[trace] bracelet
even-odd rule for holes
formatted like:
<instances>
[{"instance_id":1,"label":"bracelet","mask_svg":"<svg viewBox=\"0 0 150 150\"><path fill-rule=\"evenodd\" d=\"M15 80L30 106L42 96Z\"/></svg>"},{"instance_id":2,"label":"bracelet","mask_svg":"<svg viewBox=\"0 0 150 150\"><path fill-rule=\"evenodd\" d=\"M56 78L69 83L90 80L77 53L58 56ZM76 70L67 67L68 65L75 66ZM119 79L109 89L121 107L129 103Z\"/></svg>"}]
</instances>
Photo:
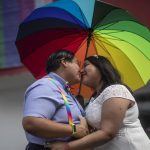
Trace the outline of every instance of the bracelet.
<instances>
[{"instance_id":1,"label":"bracelet","mask_svg":"<svg viewBox=\"0 0 150 150\"><path fill-rule=\"evenodd\" d=\"M76 125L74 124L70 125L72 126L72 134L73 136L77 133L76 129Z\"/></svg>"}]
</instances>

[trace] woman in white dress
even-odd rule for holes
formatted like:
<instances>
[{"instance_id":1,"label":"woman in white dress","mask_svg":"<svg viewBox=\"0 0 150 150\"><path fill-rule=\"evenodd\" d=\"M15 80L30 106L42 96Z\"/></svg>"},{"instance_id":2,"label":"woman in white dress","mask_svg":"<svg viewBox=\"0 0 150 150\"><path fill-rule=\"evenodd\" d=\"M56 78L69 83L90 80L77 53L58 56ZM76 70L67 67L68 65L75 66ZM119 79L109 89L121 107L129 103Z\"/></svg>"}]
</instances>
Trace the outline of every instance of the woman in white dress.
<instances>
[{"instance_id":1,"label":"woman in white dress","mask_svg":"<svg viewBox=\"0 0 150 150\"><path fill-rule=\"evenodd\" d=\"M84 67L82 71L83 77L83 84L84 84L92 88L94 91L93 97L91 98L89 103L86 109L86 118L88 123L95 131L84 137L78 140L73 141L66 144L60 143L52 146L52 150L83 150L87 149L102 150L150 150L150 140L144 131L138 118L138 113L139 113L138 109L137 104L128 87L124 85L121 81L120 75L118 73L112 65L108 60L108 59L102 56L90 56L85 60Z\"/></svg>"}]
</instances>

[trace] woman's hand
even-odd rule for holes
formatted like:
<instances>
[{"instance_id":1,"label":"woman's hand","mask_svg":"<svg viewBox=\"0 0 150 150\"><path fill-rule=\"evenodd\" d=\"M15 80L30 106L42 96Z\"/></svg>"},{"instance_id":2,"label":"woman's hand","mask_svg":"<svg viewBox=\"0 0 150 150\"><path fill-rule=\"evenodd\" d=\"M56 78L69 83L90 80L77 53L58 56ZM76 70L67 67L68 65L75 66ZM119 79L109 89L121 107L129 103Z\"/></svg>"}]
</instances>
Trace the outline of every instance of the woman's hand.
<instances>
[{"instance_id":1,"label":"woman's hand","mask_svg":"<svg viewBox=\"0 0 150 150\"><path fill-rule=\"evenodd\" d=\"M79 117L80 119L80 124L76 125L76 129L77 133L73 136L76 138L81 138L89 134L89 131L87 123L85 118L81 116Z\"/></svg>"},{"instance_id":2,"label":"woman's hand","mask_svg":"<svg viewBox=\"0 0 150 150\"><path fill-rule=\"evenodd\" d=\"M69 150L69 146L68 143L64 142L57 142L52 144L48 144L44 147L51 148L51 150Z\"/></svg>"},{"instance_id":3,"label":"woman's hand","mask_svg":"<svg viewBox=\"0 0 150 150\"><path fill-rule=\"evenodd\" d=\"M48 144L44 147L50 148L52 150L71 150L68 143L66 142L57 142L52 144ZM91 149L86 149L87 150L93 150ZM85 149L84 149L84 150L85 150Z\"/></svg>"},{"instance_id":4,"label":"woman's hand","mask_svg":"<svg viewBox=\"0 0 150 150\"><path fill-rule=\"evenodd\" d=\"M76 125L76 132L78 132L74 135L72 135L76 138L81 138L89 134L88 126L85 118L81 116L79 117L80 119L80 124ZM51 143L46 145L45 147L50 148L52 149L50 150L69 150L70 148L69 149L69 144L66 142L58 142L54 143Z\"/></svg>"}]
</instances>

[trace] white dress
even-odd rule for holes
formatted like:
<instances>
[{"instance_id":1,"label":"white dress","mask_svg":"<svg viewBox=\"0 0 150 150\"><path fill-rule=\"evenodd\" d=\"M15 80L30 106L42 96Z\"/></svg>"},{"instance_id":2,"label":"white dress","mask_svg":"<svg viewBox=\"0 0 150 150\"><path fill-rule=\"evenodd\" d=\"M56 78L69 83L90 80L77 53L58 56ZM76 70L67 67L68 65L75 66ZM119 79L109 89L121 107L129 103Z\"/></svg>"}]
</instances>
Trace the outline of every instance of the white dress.
<instances>
[{"instance_id":1,"label":"white dress","mask_svg":"<svg viewBox=\"0 0 150 150\"><path fill-rule=\"evenodd\" d=\"M107 143L94 149L95 150L150 150L150 140L144 131L138 118L139 113L137 105L134 98L129 91L124 85L116 84L117 85L112 85L108 87L94 100L94 98L91 99L89 104L86 109L86 118L89 124L93 127L99 130L101 118L101 111L104 100L105 101L112 97L121 97L135 102L136 103L132 107L128 109L125 115L125 117L123 121L123 124L121 128L117 134L116 137Z\"/></svg>"}]
</instances>

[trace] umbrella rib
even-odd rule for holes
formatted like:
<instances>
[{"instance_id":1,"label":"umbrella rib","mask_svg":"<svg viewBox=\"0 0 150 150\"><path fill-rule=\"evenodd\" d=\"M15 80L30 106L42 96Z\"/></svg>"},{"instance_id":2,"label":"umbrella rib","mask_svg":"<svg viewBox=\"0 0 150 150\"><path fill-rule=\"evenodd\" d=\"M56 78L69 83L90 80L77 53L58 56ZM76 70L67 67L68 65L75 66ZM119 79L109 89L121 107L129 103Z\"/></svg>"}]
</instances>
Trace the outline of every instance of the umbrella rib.
<instances>
[{"instance_id":1,"label":"umbrella rib","mask_svg":"<svg viewBox=\"0 0 150 150\"><path fill-rule=\"evenodd\" d=\"M143 36L139 35L141 34L136 34L136 32L132 31L128 30L130 31L121 29L120 30L116 29L118 30L112 29L107 29L110 30L115 30L115 32L113 32L113 31L108 33L104 33L104 34L109 35L110 34L122 32L129 32L133 34L135 34L143 38L144 39L150 41L148 39ZM127 21L125 20L120 20L122 21L118 21L110 24L106 26L107 25L103 25L106 27L102 29L103 28L99 29L98 28L94 30L100 30L98 31L102 30L106 30L104 29L108 30L106 29L114 25L115 24L119 23L123 21ZM128 20L128 22L131 22L137 24L137 22L133 20ZM101 27L103 27L102 25Z\"/></svg>"},{"instance_id":2,"label":"umbrella rib","mask_svg":"<svg viewBox=\"0 0 150 150\"><path fill-rule=\"evenodd\" d=\"M108 26L104 25L100 26L101 27L105 26L105 27L99 30L104 30L120 22L125 21L127 20L122 20L120 21L116 21L107 25ZM130 20L130 22L138 23L136 21ZM94 30L98 29L98 24L94 29L96 29ZM127 30L122 30L125 31ZM128 19L128 21L129 21L129 20Z\"/></svg>"},{"instance_id":3,"label":"umbrella rib","mask_svg":"<svg viewBox=\"0 0 150 150\"><path fill-rule=\"evenodd\" d=\"M70 43L66 44L65 47L68 45L70 45L79 41L80 41L80 39L76 39L74 40ZM80 46L82 45L81 43ZM83 42L82 41L82 43L83 43Z\"/></svg>"},{"instance_id":4,"label":"umbrella rib","mask_svg":"<svg viewBox=\"0 0 150 150\"><path fill-rule=\"evenodd\" d=\"M98 45L105 50L106 54L107 52L108 54L112 59L112 60L114 63L116 67L116 64L113 60L113 59L110 54L107 50L107 49L102 47L100 44L100 42L97 42ZM142 76L141 75L135 66L130 59L128 59L134 67L135 69L138 73L142 81ZM126 58L128 56L123 52L122 51L123 55L125 55ZM116 49L121 50L119 48L115 47ZM104 43L108 44L109 43L104 42ZM97 39L100 41L103 41L101 40ZM103 46L104 46L104 45L103 44Z\"/></svg>"},{"instance_id":5,"label":"umbrella rib","mask_svg":"<svg viewBox=\"0 0 150 150\"><path fill-rule=\"evenodd\" d=\"M101 45L103 41L99 39L96 37L94 38L96 39L95 42L103 49L104 49L105 52L108 53L109 56L111 56L110 53L109 53L104 45ZM109 43L103 42L107 44ZM99 41L101 42L98 42ZM112 45L111 44L111 46L112 46Z\"/></svg>"},{"instance_id":6,"label":"umbrella rib","mask_svg":"<svg viewBox=\"0 0 150 150\"><path fill-rule=\"evenodd\" d=\"M76 36L79 34L77 34L73 36L65 36L65 35L60 38L70 38L79 37L79 36ZM46 44L49 40L46 41L40 45L38 46L41 47ZM67 43L63 46L65 47L71 43ZM58 40L58 37L57 39L51 40L51 42L54 41ZM77 39L72 42L72 43L76 42L80 39L77 40ZM84 38L84 33L83 35ZM86 38L86 33L85 36ZM81 35L80 38L81 37L82 37ZM31 53L31 55L32 55L32 54Z\"/></svg>"},{"instance_id":7,"label":"umbrella rib","mask_svg":"<svg viewBox=\"0 0 150 150\"><path fill-rule=\"evenodd\" d=\"M102 42L103 42L107 44L116 48L116 47L103 41L98 39L98 40L96 40L96 42L100 47L103 48L105 52L109 55L110 58L112 58L112 60L116 67L116 63L113 61L113 59L110 53L107 51L106 47L104 45ZM99 41L102 41L100 45L100 42L97 42L99 40ZM103 44L101 45L101 44ZM118 48L117 49L118 49Z\"/></svg>"},{"instance_id":8,"label":"umbrella rib","mask_svg":"<svg viewBox=\"0 0 150 150\"><path fill-rule=\"evenodd\" d=\"M82 17L84 23L86 26L86 21L88 23L86 19L84 16L84 15L81 9L75 1L74 0L75 3L78 7ZM87 26L86 29L88 29ZM88 24L88 25L89 25L90 24Z\"/></svg>"},{"instance_id":9,"label":"umbrella rib","mask_svg":"<svg viewBox=\"0 0 150 150\"><path fill-rule=\"evenodd\" d=\"M141 51L140 50L141 49L139 49L134 45L132 45L130 42L129 44L137 48L140 52L142 55L143 53L143 57L144 55L149 61L150 59ZM103 42L118 49L119 49L119 48L104 41L98 39L98 40ZM127 42L125 40L121 40L120 38L120 41ZM106 39L110 39L114 40L115 39L109 38Z\"/></svg>"},{"instance_id":10,"label":"umbrella rib","mask_svg":"<svg viewBox=\"0 0 150 150\"><path fill-rule=\"evenodd\" d=\"M114 38L106 38L112 40L117 40L121 41L126 42L125 40L121 39L117 37L117 38L111 35L107 34L105 34L110 36ZM127 42L128 43L135 47L139 50L142 55L143 53L143 57L144 56L149 60L150 60L143 52L134 45L130 44L132 43ZM105 33L100 33L103 34Z\"/></svg>"},{"instance_id":11,"label":"umbrella rib","mask_svg":"<svg viewBox=\"0 0 150 150\"><path fill-rule=\"evenodd\" d=\"M67 34L62 36L61 38L74 38L79 36L79 35L79 33L77 33L68 35ZM80 36L81 37L84 36L88 36L87 35L85 32L84 34L81 35L83 36ZM53 41L53 40L52 39L52 41Z\"/></svg>"},{"instance_id":12,"label":"umbrella rib","mask_svg":"<svg viewBox=\"0 0 150 150\"><path fill-rule=\"evenodd\" d=\"M107 15L106 15L102 18L101 19L101 20L105 20L103 19L106 18L112 10L111 9L108 13L107 11ZM93 28L96 29L99 24L98 25L99 20L94 24L97 25Z\"/></svg>"},{"instance_id":13,"label":"umbrella rib","mask_svg":"<svg viewBox=\"0 0 150 150\"><path fill-rule=\"evenodd\" d=\"M107 39L118 40L120 41L126 42L133 46L136 47L136 49L138 49L142 55L143 54L143 56L145 56L147 59L150 60L139 48L137 48L136 46L130 43L131 43L117 37L117 38L111 35L108 35L110 36L113 37L113 38L107 38ZM114 38L114 39L113 38ZM115 38L116 38L116 39Z\"/></svg>"},{"instance_id":14,"label":"umbrella rib","mask_svg":"<svg viewBox=\"0 0 150 150\"><path fill-rule=\"evenodd\" d=\"M113 23L110 23L110 24L106 26L107 25L103 25L106 27L102 28L98 29L98 28L94 30L104 30L114 25L115 24L117 24L121 22L125 21L127 20L120 20L122 21L117 21ZM118 30L117 28L118 32L111 32L109 33L114 33L123 32L124 31L129 32L128 30L122 30L124 29L120 30L122 29ZM128 20L128 22L131 22L137 24L137 22L133 20ZM145 40L145 37L141 36L142 35L136 34L144 38ZM130 32L131 33L135 34L135 32L131 31ZM109 29L112 30L116 30L114 29ZM103 27L102 25L101 27ZM138 24L139 24L139 23L138 22ZM107 34L107 33L106 32L106 34ZM147 40L148 39L146 39L146 40Z\"/></svg>"},{"instance_id":15,"label":"umbrella rib","mask_svg":"<svg viewBox=\"0 0 150 150\"><path fill-rule=\"evenodd\" d=\"M124 32L125 31L126 33L126 30L115 30L117 31L113 31L108 33L103 33L101 34L106 34L107 35L115 33Z\"/></svg>"},{"instance_id":16,"label":"umbrella rib","mask_svg":"<svg viewBox=\"0 0 150 150\"><path fill-rule=\"evenodd\" d=\"M86 37L78 48L77 51L80 49L87 40L87 37Z\"/></svg>"},{"instance_id":17,"label":"umbrella rib","mask_svg":"<svg viewBox=\"0 0 150 150\"><path fill-rule=\"evenodd\" d=\"M109 45L113 47L118 49L115 45L111 43L111 44L101 40L98 38L97 37L100 37L98 36L93 36L96 37L97 40L98 41L100 41ZM104 38L103 36L102 38ZM108 39L109 39L109 38L108 37ZM110 39L111 39L111 38L110 37Z\"/></svg>"},{"instance_id":18,"label":"umbrella rib","mask_svg":"<svg viewBox=\"0 0 150 150\"><path fill-rule=\"evenodd\" d=\"M121 39L118 37L116 37L110 34L113 33L126 32L128 31L122 30L118 30L118 32L112 32L106 33L102 33L100 34L105 34L110 36L114 38L107 38L109 39L122 41L126 42L125 40ZM150 60L143 52L134 45L132 46L135 46L145 57L149 60ZM141 38L145 39L146 41L148 40L143 37ZM133 32L131 32L131 33L137 35ZM131 43L127 42L127 43L131 44L132 45ZM138 35L138 36L142 37L139 35Z\"/></svg>"},{"instance_id":19,"label":"umbrella rib","mask_svg":"<svg viewBox=\"0 0 150 150\"><path fill-rule=\"evenodd\" d=\"M75 19L76 17L73 18L73 15L68 11L65 10L65 9L59 8L59 9L61 9L69 14L68 14L76 23L79 24L79 22L78 19ZM84 20L84 18L82 14L82 11L81 8L77 5L77 3L75 2L76 5L78 6L79 9L80 10L81 15L83 19L83 21L85 25L85 28L81 28L84 29L86 31L87 27L86 27L86 24ZM86 29L85 29L86 28Z\"/></svg>"},{"instance_id":20,"label":"umbrella rib","mask_svg":"<svg viewBox=\"0 0 150 150\"><path fill-rule=\"evenodd\" d=\"M75 19L74 19L70 13L69 14L74 21L78 24L80 23ZM87 27L85 26L85 28L81 28L86 31ZM85 22L83 23L86 25Z\"/></svg>"},{"instance_id":21,"label":"umbrella rib","mask_svg":"<svg viewBox=\"0 0 150 150\"><path fill-rule=\"evenodd\" d=\"M75 3L78 7L82 17L83 21L85 25L85 28L81 28L84 29L86 32L86 28L87 29L85 20L83 16L84 16L81 9L76 2ZM61 8L59 8L67 12L72 19L78 24L80 23L76 20L78 19L74 19L72 14L69 12ZM76 18L76 17L75 16L75 18Z\"/></svg>"},{"instance_id":22,"label":"umbrella rib","mask_svg":"<svg viewBox=\"0 0 150 150\"><path fill-rule=\"evenodd\" d=\"M101 41L101 43L104 47L104 49L100 44L100 42L97 42L98 45L105 50L105 52L109 54L110 58L111 56L109 52L108 52L104 45L103 44L104 42L105 43L119 50L120 50L118 47L114 46L115 45L111 43L111 44L108 43L99 39L98 37L97 40L95 41ZM130 62L132 63L131 60ZM97 37L99 36L95 36ZM125 53L124 55L126 55ZM103 37L102 36L102 38L103 38ZM122 39L122 41L123 41L123 40ZM102 42L103 42L103 43L102 43Z\"/></svg>"},{"instance_id":23,"label":"umbrella rib","mask_svg":"<svg viewBox=\"0 0 150 150\"><path fill-rule=\"evenodd\" d=\"M142 81L142 77L141 75L131 60L129 59L129 61L131 62L132 65L134 66L135 70L139 73L139 75ZM105 52L107 52L111 58L112 58L109 52L106 50L104 48ZM105 43L111 46L113 46L107 43L108 43L98 39L100 41L104 42ZM125 55L125 57L127 57L127 55L122 51L123 54ZM100 42L97 43L100 47L103 47L99 44ZM113 47L114 47L119 50L120 50L119 48L114 46ZM117 64L113 61L114 62L114 64ZM146 56L142 53L144 56ZM125 42L125 41L124 42ZM130 44L130 43L129 43ZM132 45L132 44L131 44ZM140 52L141 52L141 51ZM113 59L112 59L113 60Z\"/></svg>"},{"instance_id":24,"label":"umbrella rib","mask_svg":"<svg viewBox=\"0 0 150 150\"><path fill-rule=\"evenodd\" d=\"M79 48L81 48L84 42L85 41L86 41L87 36L80 45L77 50L77 52ZM76 43L78 41L79 41L79 39L77 40L73 40L75 41L71 42L71 44ZM69 44L70 44L70 43L69 42Z\"/></svg>"},{"instance_id":25,"label":"umbrella rib","mask_svg":"<svg viewBox=\"0 0 150 150\"><path fill-rule=\"evenodd\" d=\"M123 30L116 30L108 33L100 33L103 34L110 35L114 33L127 32L129 31ZM135 34L134 32L130 32L130 33ZM139 36L139 35L138 34L138 36ZM144 37L144 39L145 39L145 38Z\"/></svg>"},{"instance_id":26,"label":"umbrella rib","mask_svg":"<svg viewBox=\"0 0 150 150\"><path fill-rule=\"evenodd\" d=\"M91 38L93 39L91 40L96 51L96 47L94 41L94 37L92 36ZM97 50L96 53L98 56Z\"/></svg>"},{"instance_id":27,"label":"umbrella rib","mask_svg":"<svg viewBox=\"0 0 150 150\"><path fill-rule=\"evenodd\" d=\"M72 44L77 42L78 41L80 40L78 39L77 39L72 42L71 43ZM63 48L71 44L69 43L66 43L63 47ZM48 42L46 42L41 45L39 46L42 47L44 45L46 45L44 44ZM34 55L32 54L30 55L28 56L30 56ZM82 43L83 43L83 42L82 41Z\"/></svg>"},{"instance_id":28,"label":"umbrella rib","mask_svg":"<svg viewBox=\"0 0 150 150\"><path fill-rule=\"evenodd\" d=\"M77 34L73 36L64 35L63 38L70 38L71 36L71 38L75 37L79 37ZM85 35L86 35L86 34L85 33Z\"/></svg>"},{"instance_id":29,"label":"umbrella rib","mask_svg":"<svg viewBox=\"0 0 150 150\"><path fill-rule=\"evenodd\" d=\"M107 28L112 26L117 23L115 22L113 23L112 23L100 30L108 29ZM97 29L99 24L98 24L94 27L95 31ZM118 20L118 22L119 22L119 21ZM101 27L102 27L102 26L101 25Z\"/></svg>"},{"instance_id":30,"label":"umbrella rib","mask_svg":"<svg viewBox=\"0 0 150 150\"><path fill-rule=\"evenodd\" d=\"M110 39L117 40L121 41L123 40L117 37L113 37L114 36L107 34L109 33L101 33L101 35L108 35L112 37L114 38L107 38ZM95 35L100 35L96 33L95 33Z\"/></svg>"},{"instance_id":31,"label":"umbrella rib","mask_svg":"<svg viewBox=\"0 0 150 150\"><path fill-rule=\"evenodd\" d=\"M101 33L102 35L105 34L103 35L108 35L112 37L114 37L114 39L115 39L123 41L125 41L117 37L110 35L114 33L124 32L128 32L129 31L123 30L115 30L117 31L112 32L114 31L107 33ZM134 33L135 32L130 32L131 33L141 37L141 36ZM146 40L148 40L143 37L142 38ZM95 34L97 34L96 32ZM112 39L111 37L110 39ZM98 30L97 29L97 31L98 31Z\"/></svg>"}]
</instances>

